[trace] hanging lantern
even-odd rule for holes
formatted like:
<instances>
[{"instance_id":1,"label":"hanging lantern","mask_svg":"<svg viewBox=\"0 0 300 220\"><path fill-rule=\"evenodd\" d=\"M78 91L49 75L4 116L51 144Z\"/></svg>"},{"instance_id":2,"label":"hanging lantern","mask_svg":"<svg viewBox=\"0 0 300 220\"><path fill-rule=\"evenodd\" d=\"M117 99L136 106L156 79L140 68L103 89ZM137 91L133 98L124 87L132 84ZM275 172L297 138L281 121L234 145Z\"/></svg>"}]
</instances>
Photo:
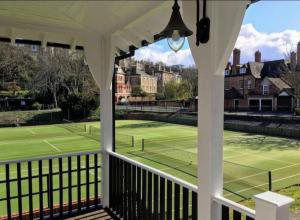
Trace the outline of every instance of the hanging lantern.
<instances>
[{"instance_id":1,"label":"hanging lantern","mask_svg":"<svg viewBox=\"0 0 300 220\"><path fill-rule=\"evenodd\" d=\"M180 50L183 46L185 41L185 38L192 35L194 33L189 29L188 29L184 23L180 13L180 8L178 4L177 0L175 0L175 2L172 8L173 10L171 17L167 25L163 31L155 36L155 40L167 39L168 44L171 49L176 52Z\"/></svg>"}]
</instances>

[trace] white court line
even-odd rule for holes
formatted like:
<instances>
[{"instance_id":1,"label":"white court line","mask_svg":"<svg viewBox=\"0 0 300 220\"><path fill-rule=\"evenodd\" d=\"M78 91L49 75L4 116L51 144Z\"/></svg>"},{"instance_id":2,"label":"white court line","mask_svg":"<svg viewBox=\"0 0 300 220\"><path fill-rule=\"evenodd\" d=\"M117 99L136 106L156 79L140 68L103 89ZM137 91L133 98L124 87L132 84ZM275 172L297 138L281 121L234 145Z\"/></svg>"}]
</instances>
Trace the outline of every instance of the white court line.
<instances>
[{"instance_id":1,"label":"white court line","mask_svg":"<svg viewBox=\"0 0 300 220\"><path fill-rule=\"evenodd\" d=\"M274 159L264 156L255 154L254 153L250 153L246 152L248 153L239 152L240 154L248 156L246 155L250 155L255 156L270 160L279 162L293 165L295 163L291 163L286 161ZM231 151L233 151L232 149Z\"/></svg>"},{"instance_id":2,"label":"white court line","mask_svg":"<svg viewBox=\"0 0 300 220\"><path fill-rule=\"evenodd\" d=\"M230 180L223 183L225 184L238 181L243 179L247 179L247 178L256 176L260 175L264 173L267 173L267 171L263 172L262 172L255 174L254 174L247 176L239 178L232 180ZM300 163L295 163L297 164L294 164L278 168L271 170L269 171L274 172L280 170L281 170L292 167L300 165Z\"/></svg>"},{"instance_id":3,"label":"white court line","mask_svg":"<svg viewBox=\"0 0 300 220\"><path fill-rule=\"evenodd\" d=\"M251 187L241 190L235 192L235 193L239 193L250 190L251 189L255 188L259 188L265 185L268 185L268 183L263 183L265 184L261 184L256 186ZM279 182L286 179L292 178L298 176L300 176L300 173L293 175L279 179L272 181L272 183ZM232 193L227 193L229 194L225 194L225 196L232 195L234 194Z\"/></svg>"},{"instance_id":4,"label":"white court line","mask_svg":"<svg viewBox=\"0 0 300 220\"><path fill-rule=\"evenodd\" d=\"M31 129L30 128L26 128L26 130L32 134L36 134L36 132L35 132Z\"/></svg>"},{"instance_id":5,"label":"white court line","mask_svg":"<svg viewBox=\"0 0 300 220\"><path fill-rule=\"evenodd\" d=\"M61 150L52 144L47 141L48 140L43 140L43 142L44 142L50 146L58 152L62 152L62 150Z\"/></svg>"}]
</instances>

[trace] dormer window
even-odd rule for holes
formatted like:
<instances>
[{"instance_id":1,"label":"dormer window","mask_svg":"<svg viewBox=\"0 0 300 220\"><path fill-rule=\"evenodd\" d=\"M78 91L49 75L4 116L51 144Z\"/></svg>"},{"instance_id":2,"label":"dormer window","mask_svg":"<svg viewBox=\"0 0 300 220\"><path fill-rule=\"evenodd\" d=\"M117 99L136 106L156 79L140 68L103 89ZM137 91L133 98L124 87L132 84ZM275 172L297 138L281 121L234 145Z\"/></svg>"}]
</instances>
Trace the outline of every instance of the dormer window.
<instances>
[{"instance_id":1,"label":"dormer window","mask_svg":"<svg viewBox=\"0 0 300 220\"><path fill-rule=\"evenodd\" d=\"M228 69L226 69L225 72L225 76L228 76L229 74L230 73Z\"/></svg>"},{"instance_id":2,"label":"dormer window","mask_svg":"<svg viewBox=\"0 0 300 220\"><path fill-rule=\"evenodd\" d=\"M242 68L240 68L240 74L245 74L246 72L246 68L244 67Z\"/></svg>"},{"instance_id":3,"label":"dormer window","mask_svg":"<svg viewBox=\"0 0 300 220\"><path fill-rule=\"evenodd\" d=\"M269 85L263 85L263 95L268 95L269 93Z\"/></svg>"}]
</instances>

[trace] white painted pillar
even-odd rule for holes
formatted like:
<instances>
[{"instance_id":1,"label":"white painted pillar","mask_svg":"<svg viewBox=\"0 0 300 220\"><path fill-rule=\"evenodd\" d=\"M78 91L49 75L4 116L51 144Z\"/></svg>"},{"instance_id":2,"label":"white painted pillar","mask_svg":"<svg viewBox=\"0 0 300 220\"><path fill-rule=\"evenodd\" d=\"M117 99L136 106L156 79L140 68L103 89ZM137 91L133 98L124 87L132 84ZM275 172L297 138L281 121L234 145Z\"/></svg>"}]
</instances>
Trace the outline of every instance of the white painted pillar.
<instances>
[{"instance_id":1,"label":"white painted pillar","mask_svg":"<svg viewBox=\"0 0 300 220\"><path fill-rule=\"evenodd\" d=\"M263 110L262 109L261 102L262 104L261 100L262 101L260 97L259 102L259 111Z\"/></svg>"},{"instance_id":2,"label":"white painted pillar","mask_svg":"<svg viewBox=\"0 0 300 220\"><path fill-rule=\"evenodd\" d=\"M112 140L113 136L112 127L113 124L112 119L112 91L111 87L112 77L114 69L114 49L115 49L113 41L110 36L99 36L89 34L91 35L86 36L85 49L85 55L91 72L96 82L100 88L100 102L101 138L102 166L101 167L102 171L101 180L102 187L101 189L102 193L101 197L103 207L109 207L109 156L107 152L112 150Z\"/></svg>"},{"instance_id":3,"label":"white painted pillar","mask_svg":"<svg viewBox=\"0 0 300 220\"><path fill-rule=\"evenodd\" d=\"M102 187L102 203L103 207L109 207L109 156L107 153L108 151L112 151L112 140L113 136L112 129L113 129L112 124L112 91L109 87L109 89L106 89L100 90L100 107L101 111L100 115L101 122L100 120L101 126L101 136L102 158L102 177L101 181Z\"/></svg>"},{"instance_id":4,"label":"white painted pillar","mask_svg":"<svg viewBox=\"0 0 300 220\"><path fill-rule=\"evenodd\" d=\"M255 202L256 220L288 220L289 218L289 207L292 202L294 202L294 199L271 192L265 192L254 196Z\"/></svg>"},{"instance_id":5,"label":"white painted pillar","mask_svg":"<svg viewBox=\"0 0 300 220\"><path fill-rule=\"evenodd\" d=\"M198 220L221 220L221 206L213 201L214 196L221 196L223 192L223 125L224 103L224 69L229 58L237 38L242 22L246 7L249 2L245 1L207 1L207 14L211 22L210 39L208 43L202 44L198 47L195 44L195 38L196 32L195 28L196 20L196 1L182 1L183 16L186 23L189 28L193 29L194 35L189 38L189 43L193 57L198 69L198 172ZM200 1L201 8L204 1Z\"/></svg>"}]
</instances>

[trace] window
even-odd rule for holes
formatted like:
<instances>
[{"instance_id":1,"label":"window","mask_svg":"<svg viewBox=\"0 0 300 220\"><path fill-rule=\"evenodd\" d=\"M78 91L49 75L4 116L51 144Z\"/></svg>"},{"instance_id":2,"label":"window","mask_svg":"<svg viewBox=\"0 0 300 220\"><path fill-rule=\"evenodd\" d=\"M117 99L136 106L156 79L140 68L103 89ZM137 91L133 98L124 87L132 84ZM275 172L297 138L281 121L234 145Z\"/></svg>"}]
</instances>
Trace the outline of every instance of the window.
<instances>
[{"instance_id":1,"label":"window","mask_svg":"<svg viewBox=\"0 0 300 220\"><path fill-rule=\"evenodd\" d=\"M225 90L229 90L229 81L226 81L225 79L224 84L224 88Z\"/></svg>"},{"instance_id":2,"label":"window","mask_svg":"<svg viewBox=\"0 0 300 220\"><path fill-rule=\"evenodd\" d=\"M38 50L38 46L36 45L32 45L31 48L32 53L33 52L37 52Z\"/></svg>"},{"instance_id":3,"label":"window","mask_svg":"<svg viewBox=\"0 0 300 220\"><path fill-rule=\"evenodd\" d=\"M244 81L242 80L239 81L240 89L243 89L244 87Z\"/></svg>"},{"instance_id":4,"label":"window","mask_svg":"<svg viewBox=\"0 0 300 220\"><path fill-rule=\"evenodd\" d=\"M252 81L250 80L248 80L247 84L247 88L250 89L252 89Z\"/></svg>"},{"instance_id":5,"label":"window","mask_svg":"<svg viewBox=\"0 0 300 220\"><path fill-rule=\"evenodd\" d=\"M269 93L269 85L263 85L263 95L268 95Z\"/></svg>"},{"instance_id":6,"label":"window","mask_svg":"<svg viewBox=\"0 0 300 220\"><path fill-rule=\"evenodd\" d=\"M240 69L240 74L245 74L246 72L246 67L245 69L244 67Z\"/></svg>"},{"instance_id":7,"label":"window","mask_svg":"<svg viewBox=\"0 0 300 220\"><path fill-rule=\"evenodd\" d=\"M225 70L225 76L228 76L230 72L228 71L230 70Z\"/></svg>"}]
</instances>

